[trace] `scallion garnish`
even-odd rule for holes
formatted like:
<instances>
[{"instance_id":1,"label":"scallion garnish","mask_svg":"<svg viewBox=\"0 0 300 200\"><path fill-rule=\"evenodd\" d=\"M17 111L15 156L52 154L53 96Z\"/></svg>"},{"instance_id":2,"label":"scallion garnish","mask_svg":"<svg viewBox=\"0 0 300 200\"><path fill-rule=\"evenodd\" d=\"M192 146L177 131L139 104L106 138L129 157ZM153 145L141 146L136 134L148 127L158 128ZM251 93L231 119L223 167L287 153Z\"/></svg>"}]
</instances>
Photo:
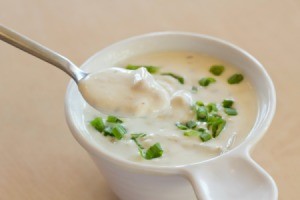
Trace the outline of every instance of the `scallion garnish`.
<instances>
[{"instance_id":1,"label":"scallion garnish","mask_svg":"<svg viewBox=\"0 0 300 200\"><path fill-rule=\"evenodd\" d=\"M200 134L200 132L195 130L186 130L188 131L184 131L184 136L199 136Z\"/></svg>"},{"instance_id":2,"label":"scallion garnish","mask_svg":"<svg viewBox=\"0 0 300 200\"><path fill-rule=\"evenodd\" d=\"M228 78L228 83L231 84L237 84L241 82L244 78L242 74L236 74L232 75L232 76Z\"/></svg>"},{"instance_id":3,"label":"scallion garnish","mask_svg":"<svg viewBox=\"0 0 300 200\"><path fill-rule=\"evenodd\" d=\"M204 142L205 142L211 139L213 137L204 129L199 129L198 131L194 130L188 130L184 132L184 136L194 136L198 137Z\"/></svg>"},{"instance_id":4,"label":"scallion garnish","mask_svg":"<svg viewBox=\"0 0 300 200\"><path fill-rule=\"evenodd\" d=\"M149 160L152 159L156 158L161 157L163 153L163 149L161 147L160 143L155 143L155 144L151 146L146 150L145 149L142 144L139 143L138 139L146 136L146 134L142 133L139 133L135 134L131 134L131 139L135 142L138 147L139 154L145 159Z\"/></svg>"},{"instance_id":5,"label":"scallion garnish","mask_svg":"<svg viewBox=\"0 0 300 200\"><path fill-rule=\"evenodd\" d=\"M234 108L232 108L232 107L234 103L234 101L232 100L225 99L222 103L222 104L224 108L224 112L228 115L232 116L236 116L238 113L236 109Z\"/></svg>"},{"instance_id":6,"label":"scallion garnish","mask_svg":"<svg viewBox=\"0 0 300 200\"><path fill-rule=\"evenodd\" d=\"M184 78L183 77L173 73L167 72L163 73L160 74L162 75L170 76L178 80L179 83L184 84Z\"/></svg>"},{"instance_id":7,"label":"scallion garnish","mask_svg":"<svg viewBox=\"0 0 300 200\"><path fill-rule=\"evenodd\" d=\"M117 138L119 140L123 138L124 134L128 133L127 132L125 128L121 125L120 124L116 124L112 129L112 131L111 131L115 138Z\"/></svg>"},{"instance_id":8,"label":"scallion garnish","mask_svg":"<svg viewBox=\"0 0 300 200\"><path fill-rule=\"evenodd\" d=\"M187 130L189 128L183 124L179 122L176 122L175 124L179 129L183 130Z\"/></svg>"},{"instance_id":9,"label":"scallion garnish","mask_svg":"<svg viewBox=\"0 0 300 200\"><path fill-rule=\"evenodd\" d=\"M108 116L106 120L106 123L104 123L102 118L101 117L97 117L89 123L93 126L93 127L105 136L109 136L114 137L119 140L123 138L124 134L128 133L127 132L125 128L120 124L124 122L120 119L114 116Z\"/></svg>"},{"instance_id":10,"label":"scallion garnish","mask_svg":"<svg viewBox=\"0 0 300 200\"><path fill-rule=\"evenodd\" d=\"M212 135L214 138L218 136L225 126L226 125L226 121L219 116L217 115L213 116L212 116L208 118L207 125L208 127L211 131Z\"/></svg>"},{"instance_id":11,"label":"scallion garnish","mask_svg":"<svg viewBox=\"0 0 300 200\"><path fill-rule=\"evenodd\" d=\"M223 99L222 106L225 108L231 108L233 106L234 102L233 100L225 99L224 101Z\"/></svg>"},{"instance_id":12,"label":"scallion garnish","mask_svg":"<svg viewBox=\"0 0 300 200\"><path fill-rule=\"evenodd\" d=\"M201 101L196 101L192 108L196 116L196 120L191 120L185 123L176 122L176 126L180 129L185 131L182 133L186 136L198 136L204 142L205 142L220 135L220 134L226 125L225 119L219 114L220 110L217 108L220 106L215 103L211 103L205 104ZM232 108L234 101L229 99L226 99L222 101L223 111L228 115L234 116L238 114L235 108ZM200 127L206 124L206 128Z\"/></svg>"},{"instance_id":13,"label":"scallion garnish","mask_svg":"<svg viewBox=\"0 0 300 200\"><path fill-rule=\"evenodd\" d=\"M147 150L143 155L144 158L148 160L150 160L156 158L161 157L163 153L163 150L160 144L161 143L156 143L153 145L148 149Z\"/></svg>"},{"instance_id":14,"label":"scallion garnish","mask_svg":"<svg viewBox=\"0 0 300 200\"><path fill-rule=\"evenodd\" d=\"M145 133L135 133L131 134L131 139L137 139L143 137L147 136L146 135Z\"/></svg>"},{"instance_id":15,"label":"scallion garnish","mask_svg":"<svg viewBox=\"0 0 300 200\"><path fill-rule=\"evenodd\" d=\"M206 105L207 110L209 113L212 112L217 112L218 110L217 105L214 103L210 103Z\"/></svg>"},{"instance_id":16,"label":"scallion garnish","mask_svg":"<svg viewBox=\"0 0 300 200\"><path fill-rule=\"evenodd\" d=\"M196 105L199 106L204 106L204 103L201 101L196 101Z\"/></svg>"},{"instance_id":17,"label":"scallion garnish","mask_svg":"<svg viewBox=\"0 0 300 200\"><path fill-rule=\"evenodd\" d=\"M223 73L224 69L225 69L223 65L215 65L211 66L209 71L213 74L217 76L219 76Z\"/></svg>"},{"instance_id":18,"label":"scallion garnish","mask_svg":"<svg viewBox=\"0 0 300 200\"><path fill-rule=\"evenodd\" d=\"M237 109L231 108L224 108L224 112L228 115L233 116L235 116L239 113L235 110Z\"/></svg>"},{"instance_id":19,"label":"scallion garnish","mask_svg":"<svg viewBox=\"0 0 300 200\"><path fill-rule=\"evenodd\" d=\"M199 136L202 141L205 142L213 138L212 137L207 131L206 131L202 131L204 132L200 132L200 136Z\"/></svg>"},{"instance_id":20,"label":"scallion garnish","mask_svg":"<svg viewBox=\"0 0 300 200\"><path fill-rule=\"evenodd\" d=\"M200 106L196 107L196 116L199 121L203 121L202 122L207 120L208 113L206 107L204 106Z\"/></svg>"},{"instance_id":21,"label":"scallion garnish","mask_svg":"<svg viewBox=\"0 0 300 200\"><path fill-rule=\"evenodd\" d=\"M192 129L196 127L197 125L197 123L195 121L191 120L192 121L188 121L186 124L186 126L190 129Z\"/></svg>"},{"instance_id":22,"label":"scallion garnish","mask_svg":"<svg viewBox=\"0 0 300 200\"><path fill-rule=\"evenodd\" d=\"M100 117L96 117L95 119L90 122L90 125L94 127L97 131L102 132L104 130L105 126L102 118Z\"/></svg>"},{"instance_id":23,"label":"scallion garnish","mask_svg":"<svg viewBox=\"0 0 300 200\"><path fill-rule=\"evenodd\" d=\"M202 87L206 87L212 83L215 83L216 81L214 78L210 77L205 77L207 78L203 78L198 81L199 85L204 86Z\"/></svg>"},{"instance_id":24,"label":"scallion garnish","mask_svg":"<svg viewBox=\"0 0 300 200\"><path fill-rule=\"evenodd\" d=\"M103 132L104 136L110 136L114 137L114 136L112 132L112 127L108 126L106 127L105 128Z\"/></svg>"},{"instance_id":25,"label":"scallion garnish","mask_svg":"<svg viewBox=\"0 0 300 200\"><path fill-rule=\"evenodd\" d=\"M140 138L144 137L147 135L143 133L138 133L136 134L131 134L131 139L135 142L139 149L139 152L143 149L145 148L139 143L137 139Z\"/></svg>"},{"instance_id":26,"label":"scallion garnish","mask_svg":"<svg viewBox=\"0 0 300 200\"><path fill-rule=\"evenodd\" d=\"M155 66L151 66L135 65L128 65L127 64L126 69L131 70L136 70L142 67L146 68L147 71L152 74L156 74L159 70L159 67Z\"/></svg>"},{"instance_id":27,"label":"scallion garnish","mask_svg":"<svg viewBox=\"0 0 300 200\"><path fill-rule=\"evenodd\" d=\"M114 116L108 116L106 122L113 123L122 123L124 122L120 119Z\"/></svg>"}]
</instances>

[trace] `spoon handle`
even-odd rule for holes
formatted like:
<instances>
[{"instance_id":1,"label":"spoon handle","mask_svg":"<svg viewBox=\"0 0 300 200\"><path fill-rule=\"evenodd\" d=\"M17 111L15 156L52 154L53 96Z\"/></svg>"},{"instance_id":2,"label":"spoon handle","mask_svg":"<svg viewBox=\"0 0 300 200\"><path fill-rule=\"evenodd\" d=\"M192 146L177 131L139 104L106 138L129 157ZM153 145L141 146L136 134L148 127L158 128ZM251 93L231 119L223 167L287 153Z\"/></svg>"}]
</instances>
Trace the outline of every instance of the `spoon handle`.
<instances>
[{"instance_id":1,"label":"spoon handle","mask_svg":"<svg viewBox=\"0 0 300 200\"><path fill-rule=\"evenodd\" d=\"M69 75L77 82L88 74L80 69L73 63L69 60L61 55L51 50L32 40L3 26L0 23L0 39L24 51L45 61L57 67L65 72Z\"/></svg>"}]
</instances>

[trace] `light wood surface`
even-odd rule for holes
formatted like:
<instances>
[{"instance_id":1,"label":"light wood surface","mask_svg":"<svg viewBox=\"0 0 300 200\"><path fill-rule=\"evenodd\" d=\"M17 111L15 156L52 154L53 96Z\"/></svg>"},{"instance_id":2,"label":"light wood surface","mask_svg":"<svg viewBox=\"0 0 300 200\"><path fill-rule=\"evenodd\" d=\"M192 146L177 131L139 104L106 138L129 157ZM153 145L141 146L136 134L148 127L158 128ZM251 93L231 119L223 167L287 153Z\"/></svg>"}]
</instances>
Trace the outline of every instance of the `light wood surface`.
<instances>
[{"instance_id":1,"label":"light wood surface","mask_svg":"<svg viewBox=\"0 0 300 200\"><path fill-rule=\"evenodd\" d=\"M299 121L300 83L299 79L300 69L300 0L251 0L247 1L235 0L222 1L212 0L203 1L199 0L77 0L56 1L36 0L0 0L0 23L12 28L65 55L79 65L95 52L117 41L131 36L154 31L176 30L208 34L225 39L247 50L264 64L275 84L278 99L277 112L269 131L253 152L254 159L274 177L279 189L279 198L285 200L300 200L300 144ZM54 67L0 41L0 199L7 200L69 200L113 200L117 199L108 187L102 176L86 153L72 137L67 127L64 116L64 95L69 77Z\"/></svg>"}]
</instances>

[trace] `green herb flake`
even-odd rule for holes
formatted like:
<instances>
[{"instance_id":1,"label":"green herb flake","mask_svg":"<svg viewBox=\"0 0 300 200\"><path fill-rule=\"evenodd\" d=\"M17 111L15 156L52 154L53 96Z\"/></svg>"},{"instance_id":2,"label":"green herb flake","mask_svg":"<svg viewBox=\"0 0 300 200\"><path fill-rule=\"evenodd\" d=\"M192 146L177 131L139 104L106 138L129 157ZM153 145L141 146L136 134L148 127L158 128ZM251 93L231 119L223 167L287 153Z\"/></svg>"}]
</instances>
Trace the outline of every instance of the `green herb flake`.
<instances>
[{"instance_id":1,"label":"green herb flake","mask_svg":"<svg viewBox=\"0 0 300 200\"><path fill-rule=\"evenodd\" d=\"M151 146L145 151L144 147L139 143L138 139L146 136L146 134L142 133L138 133L134 134L131 134L131 139L135 142L138 147L139 154L145 159L150 160L156 158L161 157L163 153L163 149L161 147L160 143L155 143L155 144Z\"/></svg>"},{"instance_id":2,"label":"green herb flake","mask_svg":"<svg viewBox=\"0 0 300 200\"><path fill-rule=\"evenodd\" d=\"M101 117L98 117L96 118L90 122L90 125L94 127L97 131L102 132L104 131L105 127L103 120Z\"/></svg>"},{"instance_id":3,"label":"green herb flake","mask_svg":"<svg viewBox=\"0 0 300 200\"><path fill-rule=\"evenodd\" d=\"M124 134L128 133L127 132L125 128L121 125L118 124L114 126L111 131L114 137L118 139L119 140L121 140L123 138Z\"/></svg>"},{"instance_id":4,"label":"green herb flake","mask_svg":"<svg viewBox=\"0 0 300 200\"><path fill-rule=\"evenodd\" d=\"M103 132L104 136L110 136L114 137L114 136L112 132L112 127L108 126L106 127L105 128Z\"/></svg>"},{"instance_id":5,"label":"green herb flake","mask_svg":"<svg viewBox=\"0 0 300 200\"><path fill-rule=\"evenodd\" d=\"M192 121L188 121L186 124L186 126L190 129L192 129L196 127L197 125L197 123L195 121L191 120Z\"/></svg>"},{"instance_id":6,"label":"green herb flake","mask_svg":"<svg viewBox=\"0 0 300 200\"><path fill-rule=\"evenodd\" d=\"M206 106L208 113L214 112L218 112L218 109L216 104L214 103L210 103L206 105Z\"/></svg>"},{"instance_id":7,"label":"green herb flake","mask_svg":"<svg viewBox=\"0 0 300 200\"><path fill-rule=\"evenodd\" d=\"M237 113L236 109L232 108L224 108L224 111L227 115L234 116L238 115L238 111Z\"/></svg>"},{"instance_id":8,"label":"green herb flake","mask_svg":"<svg viewBox=\"0 0 300 200\"><path fill-rule=\"evenodd\" d=\"M184 132L184 136L199 136L200 134L200 132L195 130L188 130Z\"/></svg>"},{"instance_id":9,"label":"green herb flake","mask_svg":"<svg viewBox=\"0 0 300 200\"><path fill-rule=\"evenodd\" d=\"M184 78L183 77L173 73L167 72L165 73L161 73L161 75L168 76L170 76L178 80L179 83L184 84Z\"/></svg>"},{"instance_id":10,"label":"green herb flake","mask_svg":"<svg viewBox=\"0 0 300 200\"><path fill-rule=\"evenodd\" d=\"M158 72L160 68L160 67L155 66L151 66L135 65L127 65L125 68L129 70L136 70L142 67L146 68L146 69L149 73L154 74L158 73Z\"/></svg>"},{"instance_id":11,"label":"green herb flake","mask_svg":"<svg viewBox=\"0 0 300 200\"><path fill-rule=\"evenodd\" d=\"M199 106L204 106L204 103L201 101L196 101L196 105Z\"/></svg>"},{"instance_id":12,"label":"green herb flake","mask_svg":"<svg viewBox=\"0 0 300 200\"><path fill-rule=\"evenodd\" d=\"M212 137L208 132L204 131L202 132L201 132L200 136L199 136L202 141L205 142L211 139L212 139Z\"/></svg>"},{"instance_id":13,"label":"green herb flake","mask_svg":"<svg viewBox=\"0 0 300 200\"><path fill-rule=\"evenodd\" d=\"M198 131L201 132L205 132L207 130L203 128L199 128Z\"/></svg>"},{"instance_id":14,"label":"green herb flake","mask_svg":"<svg viewBox=\"0 0 300 200\"><path fill-rule=\"evenodd\" d=\"M209 127L212 133L212 135L214 138L218 136L221 132L225 126L226 125L226 121L220 117L214 116L215 117L211 117L208 121L208 129Z\"/></svg>"},{"instance_id":15,"label":"green herb flake","mask_svg":"<svg viewBox=\"0 0 300 200\"><path fill-rule=\"evenodd\" d=\"M163 153L163 150L160 144L161 143L156 143L150 147L144 154L143 152L143 157L148 160L150 160L156 158L161 157Z\"/></svg>"},{"instance_id":16,"label":"green herb flake","mask_svg":"<svg viewBox=\"0 0 300 200\"><path fill-rule=\"evenodd\" d=\"M135 133L131 134L131 139L134 139L132 140L136 139L141 138L146 136L146 134L144 133Z\"/></svg>"},{"instance_id":17,"label":"green herb flake","mask_svg":"<svg viewBox=\"0 0 300 200\"><path fill-rule=\"evenodd\" d=\"M196 110L196 112L197 120L202 121L202 122L207 120L208 113L206 107L204 106L198 106Z\"/></svg>"},{"instance_id":18,"label":"green herb flake","mask_svg":"<svg viewBox=\"0 0 300 200\"><path fill-rule=\"evenodd\" d=\"M214 65L212 66L211 66L209 71L213 74L217 76L219 76L224 72L225 68L223 65Z\"/></svg>"},{"instance_id":19,"label":"green herb flake","mask_svg":"<svg viewBox=\"0 0 300 200\"><path fill-rule=\"evenodd\" d=\"M222 106L225 108L231 108L233 106L234 102L233 100L225 99L224 101L223 99Z\"/></svg>"},{"instance_id":20,"label":"green herb flake","mask_svg":"<svg viewBox=\"0 0 300 200\"><path fill-rule=\"evenodd\" d=\"M176 125L178 129L183 130L187 130L188 128L188 127L179 122L176 122L175 125Z\"/></svg>"},{"instance_id":21,"label":"green herb flake","mask_svg":"<svg viewBox=\"0 0 300 200\"><path fill-rule=\"evenodd\" d=\"M145 148L138 142L138 140L136 139L144 137L147 135L143 133L138 133L136 134L131 134L131 138L135 143L138 147L139 153L142 155L143 152L141 151Z\"/></svg>"},{"instance_id":22,"label":"green herb flake","mask_svg":"<svg viewBox=\"0 0 300 200\"><path fill-rule=\"evenodd\" d=\"M124 122L120 119L114 116L108 116L106 122L113 123L122 123Z\"/></svg>"},{"instance_id":23,"label":"green herb flake","mask_svg":"<svg viewBox=\"0 0 300 200\"><path fill-rule=\"evenodd\" d=\"M244 78L242 74L236 74L232 75L232 76L228 78L228 83L231 84L237 84L241 82Z\"/></svg>"},{"instance_id":24,"label":"green herb flake","mask_svg":"<svg viewBox=\"0 0 300 200\"><path fill-rule=\"evenodd\" d=\"M206 87L212 83L215 83L216 81L214 78L210 77L205 77L207 78L203 78L198 81L199 85L204 86L202 87Z\"/></svg>"}]
</instances>

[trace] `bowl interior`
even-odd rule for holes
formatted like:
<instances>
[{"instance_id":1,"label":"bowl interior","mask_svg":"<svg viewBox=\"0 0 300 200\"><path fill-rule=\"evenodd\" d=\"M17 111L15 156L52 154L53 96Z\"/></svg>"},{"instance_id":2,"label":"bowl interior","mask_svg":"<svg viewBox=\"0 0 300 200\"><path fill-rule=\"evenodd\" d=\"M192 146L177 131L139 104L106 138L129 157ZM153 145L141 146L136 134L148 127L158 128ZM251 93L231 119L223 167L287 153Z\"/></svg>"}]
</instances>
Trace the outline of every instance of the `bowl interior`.
<instances>
[{"instance_id":1,"label":"bowl interior","mask_svg":"<svg viewBox=\"0 0 300 200\"><path fill-rule=\"evenodd\" d=\"M248 144L253 145L264 133L271 121L275 110L275 91L271 80L261 64L252 56L243 50L233 45L218 39L207 36L187 33L166 32L162 33L155 33L131 38L115 44L97 53L85 62L82 66L84 70L89 72L96 71L100 69L112 67L116 63L129 57L153 52L168 51L189 51L207 54L218 58L234 65L242 72L251 83L257 93L258 107L258 113L256 121L251 131L245 141L236 148L230 151L233 151L239 147ZM89 151L93 153L108 155L109 153L94 141L86 129L82 115L84 108L87 104L83 99L80 94L75 83L72 80L68 88L66 96L66 113L69 126L77 140ZM118 160L119 158L113 158ZM114 157L114 155L109 156Z\"/></svg>"}]
</instances>

